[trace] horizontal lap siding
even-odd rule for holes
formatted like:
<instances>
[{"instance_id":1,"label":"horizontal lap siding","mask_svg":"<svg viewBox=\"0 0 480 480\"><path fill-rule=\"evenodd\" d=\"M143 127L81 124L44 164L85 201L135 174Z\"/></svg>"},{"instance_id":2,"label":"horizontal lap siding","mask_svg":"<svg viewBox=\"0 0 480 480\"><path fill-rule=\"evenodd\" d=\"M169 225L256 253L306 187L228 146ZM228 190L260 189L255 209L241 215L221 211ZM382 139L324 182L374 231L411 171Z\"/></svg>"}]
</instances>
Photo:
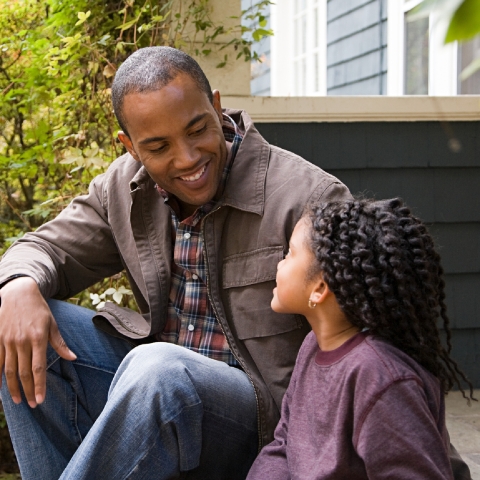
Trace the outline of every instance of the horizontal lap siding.
<instances>
[{"instance_id":1,"label":"horizontal lap siding","mask_svg":"<svg viewBox=\"0 0 480 480\"><path fill-rule=\"evenodd\" d=\"M352 1L338 0L329 0L327 4L327 94L332 95L373 95L386 93L387 51L387 19L386 0L356 0Z\"/></svg>"},{"instance_id":2,"label":"horizontal lap siding","mask_svg":"<svg viewBox=\"0 0 480 480\"><path fill-rule=\"evenodd\" d=\"M445 271L448 310L453 331L453 355L478 388L480 384L480 319L480 202L478 198L480 187L480 122L451 122L444 124L437 122L366 122L362 123L256 124L259 130L271 143L295 152L339 178L355 193L363 193L380 198L402 197L415 213L427 223L437 245ZM455 154L447 145L453 136L460 142L461 150Z\"/></svg>"}]
</instances>

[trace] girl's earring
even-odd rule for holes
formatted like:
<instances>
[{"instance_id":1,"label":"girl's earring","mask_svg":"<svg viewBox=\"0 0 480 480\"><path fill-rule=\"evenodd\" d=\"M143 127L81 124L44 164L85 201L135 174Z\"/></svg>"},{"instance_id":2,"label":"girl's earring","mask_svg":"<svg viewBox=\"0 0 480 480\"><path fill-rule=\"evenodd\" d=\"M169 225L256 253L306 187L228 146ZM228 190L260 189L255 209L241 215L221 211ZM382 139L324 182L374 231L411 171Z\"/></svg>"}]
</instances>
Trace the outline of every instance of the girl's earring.
<instances>
[{"instance_id":1,"label":"girl's earring","mask_svg":"<svg viewBox=\"0 0 480 480\"><path fill-rule=\"evenodd\" d=\"M318 304L314 303L309 299L308 304L309 308L314 309L317 305Z\"/></svg>"}]
</instances>

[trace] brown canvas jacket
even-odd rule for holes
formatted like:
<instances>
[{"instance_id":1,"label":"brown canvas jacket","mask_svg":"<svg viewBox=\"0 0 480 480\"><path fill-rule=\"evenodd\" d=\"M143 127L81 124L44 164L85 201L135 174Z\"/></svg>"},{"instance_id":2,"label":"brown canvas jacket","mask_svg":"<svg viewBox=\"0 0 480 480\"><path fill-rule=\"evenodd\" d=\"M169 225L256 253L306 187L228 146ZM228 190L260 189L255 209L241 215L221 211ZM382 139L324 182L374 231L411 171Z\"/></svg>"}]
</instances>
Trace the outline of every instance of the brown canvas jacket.
<instances>
[{"instance_id":1,"label":"brown canvas jacket","mask_svg":"<svg viewBox=\"0 0 480 480\"><path fill-rule=\"evenodd\" d=\"M321 201L351 199L348 189L335 178L294 154L268 144L261 136L246 113L238 110L226 110L245 133L230 174L223 197L214 210L205 217L202 227L205 240L205 257L207 262L209 298L234 354L253 383L257 396L260 442L264 444L272 440L283 395L287 387L299 347L309 330L306 320L300 316L274 313L270 307L277 265L288 250L288 241L306 203L314 198ZM36 232L27 234L7 251L0 264L0 284L16 273L34 277L45 297L69 298L95 282L125 269L140 310L141 314L107 303L93 321L111 333L127 337L138 343L148 341L148 337L163 330L167 310L172 252L170 211L159 196L151 179L141 164L127 154L115 160L106 173L92 180L88 195L78 197L55 219L39 228Z\"/></svg>"}]
</instances>

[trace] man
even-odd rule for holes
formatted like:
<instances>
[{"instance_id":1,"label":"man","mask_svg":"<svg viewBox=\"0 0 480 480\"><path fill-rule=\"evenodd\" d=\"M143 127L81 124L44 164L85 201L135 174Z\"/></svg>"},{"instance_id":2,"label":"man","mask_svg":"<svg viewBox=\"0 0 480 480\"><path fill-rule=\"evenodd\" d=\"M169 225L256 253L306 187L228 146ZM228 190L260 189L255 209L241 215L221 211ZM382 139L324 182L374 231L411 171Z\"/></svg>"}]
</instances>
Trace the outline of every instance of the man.
<instances>
[{"instance_id":1,"label":"man","mask_svg":"<svg viewBox=\"0 0 480 480\"><path fill-rule=\"evenodd\" d=\"M350 199L349 191L336 179L298 157L268 144L257 132L245 111L222 110L219 91L211 92L207 79L194 60L173 48L155 47L138 50L119 67L112 89L113 106L121 127L119 138L128 151L92 182L88 195L77 198L57 218L20 240L6 253L0 265L0 365L4 365L3 402L23 479L116 479L157 478L243 479L259 448L271 440L298 349L309 328L303 318L272 313L270 303L277 263L288 250L288 239L308 200ZM108 303L98 314L51 298L66 299L100 279L125 269L141 314Z\"/></svg>"},{"instance_id":2,"label":"man","mask_svg":"<svg viewBox=\"0 0 480 480\"><path fill-rule=\"evenodd\" d=\"M290 234L308 199L349 199L349 192L338 180L296 156L269 145L256 130L244 111L222 111L219 91L212 92L204 74L194 60L173 48L155 47L137 51L119 68L112 89L113 105L122 130L118 137L129 153L116 160L106 173L93 180L88 195L79 197L56 218L16 243L5 255L0 265L0 362L5 372L2 397L23 479L84 478L175 478L188 473L188 478L219 479L244 478L259 448L270 440L299 346L308 330L304 318L272 313L270 303L277 263L287 251ZM141 315L109 303L99 314L47 298L68 298L100 279L126 269Z\"/></svg>"}]
</instances>

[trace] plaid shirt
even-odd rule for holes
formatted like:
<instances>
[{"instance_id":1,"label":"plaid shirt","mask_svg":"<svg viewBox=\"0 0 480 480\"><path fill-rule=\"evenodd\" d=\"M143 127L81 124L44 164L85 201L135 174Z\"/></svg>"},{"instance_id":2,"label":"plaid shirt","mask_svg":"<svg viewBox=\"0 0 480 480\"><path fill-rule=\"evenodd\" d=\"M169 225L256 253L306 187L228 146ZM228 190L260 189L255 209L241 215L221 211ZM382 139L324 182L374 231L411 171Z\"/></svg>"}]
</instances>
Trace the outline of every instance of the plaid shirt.
<instances>
[{"instance_id":1,"label":"plaid shirt","mask_svg":"<svg viewBox=\"0 0 480 480\"><path fill-rule=\"evenodd\" d=\"M157 189L171 209L173 255L171 272L171 285L169 299L167 323L163 332L157 336L157 340L173 343L190 349L213 359L223 361L232 366L239 366L230 349L228 343L209 300L207 289L207 272L204 254L204 241L201 229L202 221L206 214L212 210L217 202L213 200L197 209L194 214L182 221L178 219L179 207L177 199L157 185ZM224 189L229 174L235 157L243 137L237 126L230 117L223 114L223 131L226 142L231 144L230 152L221 178L220 189Z\"/></svg>"}]
</instances>

